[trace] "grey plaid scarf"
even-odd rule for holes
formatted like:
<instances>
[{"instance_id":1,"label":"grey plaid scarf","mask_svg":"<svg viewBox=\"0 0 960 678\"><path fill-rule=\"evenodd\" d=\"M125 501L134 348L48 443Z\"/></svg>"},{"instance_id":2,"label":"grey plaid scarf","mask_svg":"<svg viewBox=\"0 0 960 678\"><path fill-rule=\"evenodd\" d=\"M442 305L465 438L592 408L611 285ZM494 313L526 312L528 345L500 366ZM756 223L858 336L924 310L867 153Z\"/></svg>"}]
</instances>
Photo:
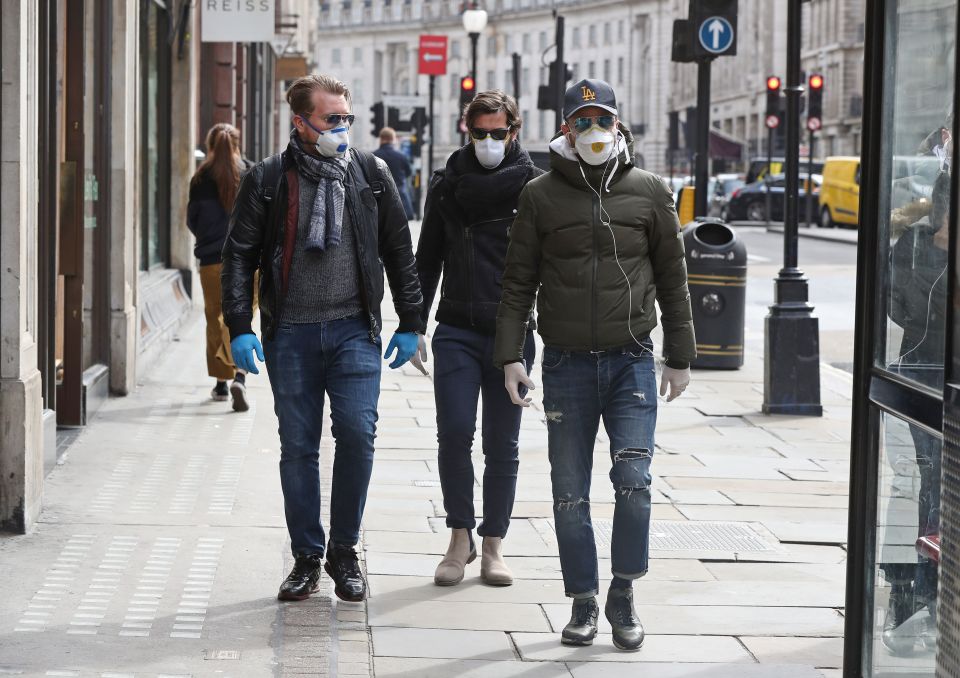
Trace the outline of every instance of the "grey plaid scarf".
<instances>
[{"instance_id":1,"label":"grey plaid scarf","mask_svg":"<svg viewBox=\"0 0 960 678\"><path fill-rule=\"evenodd\" d=\"M306 251L324 251L329 247L335 247L340 244L343 224L343 214L345 203L345 190L344 181L349 161L349 154L342 158L332 158L320 157L306 152L295 128L291 133L291 141L288 147L292 155L301 176L318 184L318 188L309 220L309 228L305 242Z\"/></svg>"}]
</instances>

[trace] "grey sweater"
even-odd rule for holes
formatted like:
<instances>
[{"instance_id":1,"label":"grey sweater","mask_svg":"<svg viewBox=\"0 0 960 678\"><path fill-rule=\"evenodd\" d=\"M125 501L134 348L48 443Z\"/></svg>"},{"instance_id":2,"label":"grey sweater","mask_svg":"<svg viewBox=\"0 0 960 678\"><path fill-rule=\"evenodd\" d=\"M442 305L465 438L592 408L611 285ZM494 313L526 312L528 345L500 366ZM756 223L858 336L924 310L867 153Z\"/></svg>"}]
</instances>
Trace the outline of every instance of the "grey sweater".
<instances>
[{"instance_id":1,"label":"grey sweater","mask_svg":"<svg viewBox=\"0 0 960 678\"><path fill-rule=\"evenodd\" d=\"M356 251L356 235L348 207L344 207L342 238L340 244L323 252L306 252L305 247L310 217L318 185L300 174L299 179L299 210L297 235L291 265L282 321L293 324L315 323L341 319L362 313L363 307L360 292L359 264Z\"/></svg>"}]
</instances>

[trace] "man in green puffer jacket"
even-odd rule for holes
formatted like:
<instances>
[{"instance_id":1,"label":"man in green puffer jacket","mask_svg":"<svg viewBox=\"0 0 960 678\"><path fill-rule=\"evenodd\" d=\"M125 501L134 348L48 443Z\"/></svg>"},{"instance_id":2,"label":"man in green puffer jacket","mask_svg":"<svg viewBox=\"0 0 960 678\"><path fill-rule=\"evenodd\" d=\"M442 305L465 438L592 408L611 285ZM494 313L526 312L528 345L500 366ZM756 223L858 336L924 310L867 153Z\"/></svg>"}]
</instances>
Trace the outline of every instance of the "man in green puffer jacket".
<instances>
[{"instance_id":1,"label":"man in green puffer jacket","mask_svg":"<svg viewBox=\"0 0 960 678\"><path fill-rule=\"evenodd\" d=\"M596 634L599 582L596 547L590 517L589 491L595 441L601 417L610 440L611 476L616 495L612 542L613 579L604 612L612 627L614 644L622 650L638 650L645 636L633 604L632 582L647 572L651 498L650 484L657 406L657 388L650 331L657 325L654 302L660 305L665 361L660 392L669 402L681 394L689 382L689 365L696 355L682 239L672 193L659 177L632 166L632 135L618 120L615 93L607 82L587 78L566 90L562 133L551 142L551 171L528 183L520 197L518 215L512 227L498 315L494 362L504 369L506 387L515 405L528 406L521 389L534 387L523 368L523 347L529 315L536 301L538 330L545 343L542 366L556 528L566 594L574 600L571 620L561 634L564 645L590 645Z\"/></svg>"}]
</instances>

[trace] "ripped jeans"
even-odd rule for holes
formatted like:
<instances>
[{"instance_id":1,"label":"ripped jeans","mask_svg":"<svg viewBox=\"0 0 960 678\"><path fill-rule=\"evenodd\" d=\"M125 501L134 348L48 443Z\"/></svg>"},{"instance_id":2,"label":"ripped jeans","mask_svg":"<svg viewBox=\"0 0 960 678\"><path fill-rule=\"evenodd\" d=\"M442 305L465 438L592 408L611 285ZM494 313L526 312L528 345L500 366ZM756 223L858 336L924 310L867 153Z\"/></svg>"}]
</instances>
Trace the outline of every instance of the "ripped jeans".
<instances>
[{"instance_id":1,"label":"ripped jeans","mask_svg":"<svg viewBox=\"0 0 960 678\"><path fill-rule=\"evenodd\" d=\"M611 479L615 501L611 553L613 574L624 579L637 579L647 572L651 508L650 475L657 411L656 377L651 341L647 337L640 346L597 352L570 352L545 347L542 364L545 414L547 421L555 522L566 595L575 599L595 596L599 590L598 562L590 509L590 490L596 438L601 418L610 441Z\"/></svg>"}]
</instances>

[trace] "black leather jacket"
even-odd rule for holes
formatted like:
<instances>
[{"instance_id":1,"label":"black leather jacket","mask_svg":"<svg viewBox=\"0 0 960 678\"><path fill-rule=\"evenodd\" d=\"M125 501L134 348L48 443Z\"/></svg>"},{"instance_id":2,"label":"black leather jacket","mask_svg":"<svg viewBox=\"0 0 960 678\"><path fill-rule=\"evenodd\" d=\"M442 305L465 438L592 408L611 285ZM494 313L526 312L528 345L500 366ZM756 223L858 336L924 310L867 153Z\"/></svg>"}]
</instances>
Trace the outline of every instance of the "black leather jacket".
<instances>
[{"instance_id":1,"label":"black leather jacket","mask_svg":"<svg viewBox=\"0 0 960 678\"><path fill-rule=\"evenodd\" d=\"M529 156L515 141L502 166L493 171L481 169L470 144L452 154L445 169L435 171L428 191L416 257L418 271L425 300L422 317L425 326L442 274L443 282L436 318L438 322L491 335L495 335L497 311L502 291L502 280L511 227L516 216L519 195L526 183L543 173L529 160ZM484 179L470 191L462 185L468 176ZM530 329L537 328L532 315Z\"/></svg>"},{"instance_id":2,"label":"black leather jacket","mask_svg":"<svg viewBox=\"0 0 960 678\"><path fill-rule=\"evenodd\" d=\"M296 211L299 197L288 190L289 183L296 180L296 164L286 150L281 156L280 178L272 199L265 199L264 162L257 163L244 177L239 188L222 255L222 310L232 338L251 332L253 279L256 269L260 269L259 305L263 335L271 339L282 316L284 283L287 278L292 257L291 245L295 240L296 218L290 218L290 206ZM414 258L408 224L394 181L385 163L375 160L376 176L365 177L370 155L351 149L352 157L345 182L346 206L357 229L356 245L362 286L361 295L369 323L371 341L383 330L380 306L384 293L383 275L385 269L399 321L398 332L422 332L424 328L420 318L423 301Z\"/></svg>"}]
</instances>

